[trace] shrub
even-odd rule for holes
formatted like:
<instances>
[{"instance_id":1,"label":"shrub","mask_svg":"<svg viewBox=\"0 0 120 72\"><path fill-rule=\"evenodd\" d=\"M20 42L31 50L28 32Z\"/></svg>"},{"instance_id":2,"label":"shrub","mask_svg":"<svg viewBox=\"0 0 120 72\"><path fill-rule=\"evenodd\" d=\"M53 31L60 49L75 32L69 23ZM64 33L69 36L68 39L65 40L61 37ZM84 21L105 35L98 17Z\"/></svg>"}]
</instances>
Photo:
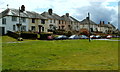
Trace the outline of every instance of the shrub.
<instances>
[{"instance_id":1,"label":"shrub","mask_svg":"<svg viewBox=\"0 0 120 72\"><path fill-rule=\"evenodd\" d=\"M38 34L36 33L21 33L21 37L25 39L37 39L38 38Z\"/></svg>"},{"instance_id":2,"label":"shrub","mask_svg":"<svg viewBox=\"0 0 120 72\"><path fill-rule=\"evenodd\" d=\"M7 35L16 39L20 36L19 35L18 33L14 33L14 32L9 31L8 30Z\"/></svg>"},{"instance_id":3,"label":"shrub","mask_svg":"<svg viewBox=\"0 0 120 72\"><path fill-rule=\"evenodd\" d=\"M43 40L47 40L49 35L50 36L52 35L50 34L40 34L40 38L38 39Z\"/></svg>"}]
</instances>

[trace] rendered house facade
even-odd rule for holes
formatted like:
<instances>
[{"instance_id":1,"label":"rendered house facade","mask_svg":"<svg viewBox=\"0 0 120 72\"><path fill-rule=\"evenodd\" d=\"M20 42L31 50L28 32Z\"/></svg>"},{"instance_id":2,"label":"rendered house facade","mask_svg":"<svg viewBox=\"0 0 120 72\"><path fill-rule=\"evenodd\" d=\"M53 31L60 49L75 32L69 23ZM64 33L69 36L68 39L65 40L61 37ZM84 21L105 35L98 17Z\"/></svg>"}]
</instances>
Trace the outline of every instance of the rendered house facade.
<instances>
[{"instance_id":1,"label":"rendered house facade","mask_svg":"<svg viewBox=\"0 0 120 72\"><path fill-rule=\"evenodd\" d=\"M20 13L19 15L19 10L17 9L9 9L9 8L4 11L0 13L0 29L2 34L6 34L8 30L9 31L15 32L18 31L18 24L21 23L21 26L20 31L28 31L41 33L42 32L49 32L53 31L52 32L56 30L73 31L80 31L81 29L85 29L89 30L89 22L88 17L85 17L87 18L81 21L78 21L78 20L71 16L69 16L69 13L64 14L66 15L60 16L55 13L54 14L52 9L47 10L49 11L48 12L44 12L41 14L34 12L28 11L20 12ZM99 24L97 24L91 20L90 21L90 31L93 32L111 33L112 33L117 30L116 29L109 21L108 24L104 24L104 20L103 23L101 20Z\"/></svg>"},{"instance_id":2,"label":"rendered house facade","mask_svg":"<svg viewBox=\"0 0 120 72\"><path fill-rule=\"evenodd\" d=\"M19 11L15 9L7 9L0 14L1 15L0 20L1 21L0 28L2 28L2 33L5 34L8 32L6 31L14 31L12 32L18 31L17 23L18 25L19 23ZM22 30L20 31L28 31L28 25L29 21L28 20L30 19L28 19L26 14L24 13L22 13L22 15L20 19L21 19L22 25L20 29Z\"/></svg>"}]
</instances>

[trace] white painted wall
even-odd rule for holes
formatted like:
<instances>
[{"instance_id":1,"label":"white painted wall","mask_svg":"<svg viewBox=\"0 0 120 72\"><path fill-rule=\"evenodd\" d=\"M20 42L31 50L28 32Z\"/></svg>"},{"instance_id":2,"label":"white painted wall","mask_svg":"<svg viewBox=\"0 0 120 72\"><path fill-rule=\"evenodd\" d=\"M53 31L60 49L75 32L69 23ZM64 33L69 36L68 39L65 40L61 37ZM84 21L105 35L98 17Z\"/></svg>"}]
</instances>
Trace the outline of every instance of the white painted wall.
<instances>
[{"instance_id":1,"label":"white painted wall","mask_svg":"<svg viewBox=\"0 0 120 72\"><path fill-rule=\"evenodd\" d=\"M0 23L1 28L2 27L5 27L5 33L6 35L7 31L12 31L12 32L18 31L17 25L15 24L19 23L19 17L17 17L17 21L12 21L12 16L7 16L3 17L4 18L6 18L6 24L2 24L2 18L0 20L1 25ZM26 26L26 31L28 31L28 26L29 22L28 24L28 18L26 18L26 22L23 23L22 21L22 25ZM13 29L13 25L15 25L15 31Z\"/></svg>"}]
</instances>

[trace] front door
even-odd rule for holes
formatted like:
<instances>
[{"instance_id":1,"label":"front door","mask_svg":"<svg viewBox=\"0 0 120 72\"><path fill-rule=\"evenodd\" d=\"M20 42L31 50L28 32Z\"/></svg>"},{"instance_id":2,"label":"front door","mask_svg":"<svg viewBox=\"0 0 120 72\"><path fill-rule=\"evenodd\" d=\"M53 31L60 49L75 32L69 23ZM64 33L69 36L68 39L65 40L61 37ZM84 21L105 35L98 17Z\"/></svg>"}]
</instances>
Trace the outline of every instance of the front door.
<instances>
[{"instance_id":1,"label":"front door","mask_svg":"<svg viewBox=\"0 0 120 72\"><path fill-rule=\"evenodd\" d=\"M39 33L41 33L41 27L43 26L39 25Z\"/></svg>"},{"instance_id":2,"label":"front door","mask_svg":"<svg viewBox=\"0 0 120 72\"><path fill-rule=\"evenodd\" d=\"M0 35L4 35L5 33L5 27L0 27Z\"/></svg>"}]
</instances>

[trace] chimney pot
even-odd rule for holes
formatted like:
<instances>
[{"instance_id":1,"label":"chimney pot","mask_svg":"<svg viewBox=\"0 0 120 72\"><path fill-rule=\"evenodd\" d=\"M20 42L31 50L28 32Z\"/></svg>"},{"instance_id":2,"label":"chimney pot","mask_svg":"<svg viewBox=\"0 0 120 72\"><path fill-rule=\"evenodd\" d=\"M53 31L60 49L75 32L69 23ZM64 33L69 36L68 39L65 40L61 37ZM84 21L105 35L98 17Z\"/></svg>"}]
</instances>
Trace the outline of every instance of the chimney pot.
<instances>
[{"instance_id":1,"label":"chimney pot","mask_svg":"<svg viewBox=\"0 0 120 72\"><path fill-rule=\"evenodd\" d=\"M101 20L100 23L101 24L102 24Z\"/></svg>"},{"instance_id":2,"label":"chimney pot","mask_svg":"<svg viewBox=\"0 0 120 72\"><path fill-rule=\"evenodd\" d=\"M69 17L69 13L66 13L66 16Z\"/></svg>"}]
</instances>

